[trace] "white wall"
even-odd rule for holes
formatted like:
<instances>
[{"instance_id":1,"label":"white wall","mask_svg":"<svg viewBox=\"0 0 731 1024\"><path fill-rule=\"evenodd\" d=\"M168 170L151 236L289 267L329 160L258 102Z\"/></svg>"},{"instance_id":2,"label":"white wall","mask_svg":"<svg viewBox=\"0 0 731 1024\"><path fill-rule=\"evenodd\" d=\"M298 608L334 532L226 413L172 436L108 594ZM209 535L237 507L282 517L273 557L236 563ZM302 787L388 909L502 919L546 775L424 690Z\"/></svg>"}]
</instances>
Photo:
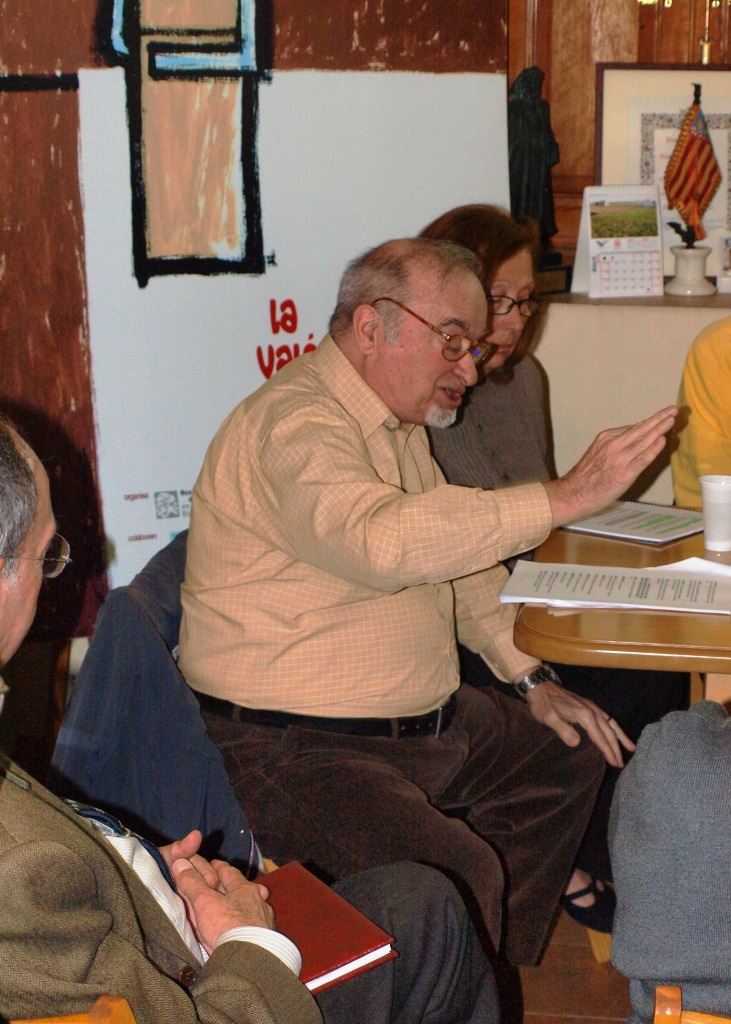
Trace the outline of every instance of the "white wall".
<instances>
[{"instance_id":1,"label":"white wall","mask_svg":"<svg viewBox=\"0 0 731 1024\"><path fill-rule=\"evenodd\" d=\"M703 305L702 300L677 300L667 297L653 300L589 301L574 297L568 302L551 302L534 352L548 376L556 467L561 475L575 464L599 430L635 422L664 407L675 403L687 352L696 334L710 322L730 314L728 299L713 298ZM631 497L672 505L673 497L668 448L653 465Z\"/></svg>"}]
</instances>

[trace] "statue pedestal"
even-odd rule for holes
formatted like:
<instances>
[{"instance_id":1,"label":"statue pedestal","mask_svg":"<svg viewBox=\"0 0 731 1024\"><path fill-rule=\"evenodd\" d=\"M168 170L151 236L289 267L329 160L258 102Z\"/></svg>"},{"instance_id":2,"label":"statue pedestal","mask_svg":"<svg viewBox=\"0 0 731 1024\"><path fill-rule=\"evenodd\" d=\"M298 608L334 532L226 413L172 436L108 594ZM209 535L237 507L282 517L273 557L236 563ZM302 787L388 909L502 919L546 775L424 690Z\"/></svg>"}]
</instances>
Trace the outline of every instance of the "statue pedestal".
<instances>
[{"instance_id":1,"label":"statue pedestal","mask_svg":"<svg viewBox=\"0 0 731 1024\"><path fill-rule=\"evenodd\" d=\"M675 276L666 283L664 289L667 294L683 296L705 296L715 294L716 288L705 276L706 258L712 250L707 246L700 246L688 247L679 245L671 247L671 252L675 255L676 268Z\"/></svg>"},{"instance_id":2,"label":"statue pedestal","mask_svg":"<svg viewBox=\"0 0 731 1024\"><path fill-rule=\"evenodd\" d=\"M570 290L572 268L564 264L561 251L550 248L541 251L538 255L536 277L536 290L538 294L543 295L567 292Z\"/></svg>"}]
</instances>

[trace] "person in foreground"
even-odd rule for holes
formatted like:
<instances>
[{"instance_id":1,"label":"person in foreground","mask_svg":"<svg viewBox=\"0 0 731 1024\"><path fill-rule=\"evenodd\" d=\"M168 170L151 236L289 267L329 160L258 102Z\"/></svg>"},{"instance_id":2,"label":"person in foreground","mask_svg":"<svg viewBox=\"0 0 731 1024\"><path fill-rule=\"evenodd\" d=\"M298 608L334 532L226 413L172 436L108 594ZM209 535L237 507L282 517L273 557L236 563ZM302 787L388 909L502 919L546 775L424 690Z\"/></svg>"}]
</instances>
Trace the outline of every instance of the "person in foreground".
<instances>
[{"instance_id":1,"label":"person in foreground","mask_svg":"<svg viewBox=\"0 0 731 1024\"><path fill-rule=\"evenodd\" d=\"M456 891L439 873L416 864L371 871L340 886L340 893L395 935L400 957L313 998L297 977L299 952L276 931L265 885L250 881L223 861L206 862L197 852L202 837L197 831L153 854L134 835L103 833L0 754L0 1017L8 1019L87 1012L101 993L126 997L139 1024L179 1024L202 1021L212 1024L314 1024L324 1018L326 1022L391 1022L498 1023L499 1013L493 977ZM59 574L69 560L69 548L56 532L45 469L6 421L0 419L0 668L8 661L31 625L42 578Z\"/></svg>"},{"instance_id":2,"label":"person in foreground","mask_svg":"<svg viewBox=\"0 0 731 1024\"><path fill-rule=\"evenodd\" d=\"M231 781L265 850L277 860L302 859L339 878L376 863L415 859L440 868L457 883L488 943L514 963L536 962L594 802L606 760L618 766L626 736L608 714L550 681L537 661L514 648L513 609L497 600L508 573L497 561L533 547L555 526L602 507L622 492L662 448L676 411L671 406L635 426L604 431L563 479L492 492L446 485L430 453L424 425L451 425L466 391L477 379L476 364L493 351L486 338L487 308L477 257L463 247L433 240L403 239L385 243L354 261L345 272L328 334L315 351L295 360L234 410L214 438L194 488L185 577L179 666L196 693L212 737L222 750ZM455 623L462 642L482 654L501 678L519 685L527 704L459 684Z\"/></svg>"},{"instance_id":3,"label":"person in foreground","mask_svg":"<svg viewBox=\"0 0 731 1024\"><path fill-rule=\"evenodd\" d=\"M480 381L468 394L455 424L446 430L428 428L433 454L448 482L459 485L498 488L534 481L546 481L555 475L548 443L550 417L544 371L528 351L539 308L535 295L535 267L536 233L529 224L518 223L508 212L492 205L476 204L451 209L422 230L421 237L440 238L465 245L480 257L490 314L490 340L497 349L484 363ZM686 673L625 670L550 663L564 687L597 703L620 724L632 741L636 741L645 725L670 711L687 707L689 680ZM562 901L567 912L583 925L605 932L612 931L615 892L603 882L612 879L606 836L612 794L621 769L609 764L585 834L576 856L575 868ZM461 678L475 686L501 685L482 658L460 645Z\"/></svg>"},{"instance_id":4,"label":"person in foreground","mask_svg":"<svg viewBox=\"0 0 731 1024\"><path fill-rule=\"evenodd\" d=\"M731 316L709 324L694 340L689 350L683 372L678 400L683 416L676 426L677 434L677 446L670 457L675 501L681 507L700 508L702 504L699 478L704 475L731 475Z\"/></svg>"},{"instance_id":5,"label":"person in foreground","mask_svg":"<svg viewBox=\"0 0 731 1024\"><path fill-rule=\"evenodd\" d=\"M731 890L728 852L731 829L731 720L722 705L702 700L683 712L673 712L644 730L631 763L624 770L616 789L610 816L610 849L617 895L617 907L612 946L612 963L630 979L630 995L633 1011L629 1024L652 1024L656 984L681 985L683 1010L731 1015Z\"/></svg>"}]
</instances>

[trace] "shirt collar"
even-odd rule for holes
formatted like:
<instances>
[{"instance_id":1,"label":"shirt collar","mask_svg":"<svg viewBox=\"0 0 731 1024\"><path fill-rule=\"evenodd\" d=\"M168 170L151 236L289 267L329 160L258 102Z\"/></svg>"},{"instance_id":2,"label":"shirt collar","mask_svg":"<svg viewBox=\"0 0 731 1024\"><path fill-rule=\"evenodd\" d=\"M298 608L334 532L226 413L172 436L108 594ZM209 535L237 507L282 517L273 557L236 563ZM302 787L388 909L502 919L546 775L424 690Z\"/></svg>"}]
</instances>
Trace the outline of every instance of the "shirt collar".
<instances>
[{"instance_id":1,"label":"shirt collar","mask_svg":"<svg viewBox=\"0 0 731 1024\"><path fill-rule=\"evenodd\" d=\"M314 357L314 361L326 387L347 412L360 424L363 435L366 438L383 426L391 430L397 429L402 425L396 416L366 382L357 370L335 342L331 335L327 334L319 345ZM404 424L409 430L413 428L413 424Z\"/></svg>"}]
</instances>

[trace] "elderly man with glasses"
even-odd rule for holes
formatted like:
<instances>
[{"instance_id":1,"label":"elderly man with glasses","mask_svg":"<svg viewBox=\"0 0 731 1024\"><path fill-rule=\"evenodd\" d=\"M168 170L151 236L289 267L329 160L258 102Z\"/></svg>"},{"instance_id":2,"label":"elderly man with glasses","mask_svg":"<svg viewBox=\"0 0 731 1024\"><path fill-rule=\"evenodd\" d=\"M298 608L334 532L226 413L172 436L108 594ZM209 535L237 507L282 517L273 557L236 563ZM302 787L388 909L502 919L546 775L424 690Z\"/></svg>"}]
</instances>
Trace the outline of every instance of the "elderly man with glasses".
<instances>
[{"instance_id":1,"label":"elderly man with glasses","mask_svg":"<svg viewBox=\"0 0 731 1024\"><path fill-rule=\"evenodd\" d=\"M460 246L423 238L388 241L351 263L342 280L329 332L316 350L292 362L232 412L213 440L194 489L183 602L180 667L199 699L212 736L224 754L230 778L262 842L275 858L301 858L333 877L404 858L436 865L458 884L487 943L517 964L537 961L602 777L604 759L619 765L625 734L600 708L559 688L548 670L513 646L513 607L498 603L507 574L498 561L536 546L552 528L601 508L620 495L661 450L676 411L672 406L637 425L603 432L564 479L492 492L446 485L431 456L424 426L448 427L491 350L485 336L488 314L477 257ZM456 635L525 696L525 704L459 685Z\"/></svg>"}]
</instances>

